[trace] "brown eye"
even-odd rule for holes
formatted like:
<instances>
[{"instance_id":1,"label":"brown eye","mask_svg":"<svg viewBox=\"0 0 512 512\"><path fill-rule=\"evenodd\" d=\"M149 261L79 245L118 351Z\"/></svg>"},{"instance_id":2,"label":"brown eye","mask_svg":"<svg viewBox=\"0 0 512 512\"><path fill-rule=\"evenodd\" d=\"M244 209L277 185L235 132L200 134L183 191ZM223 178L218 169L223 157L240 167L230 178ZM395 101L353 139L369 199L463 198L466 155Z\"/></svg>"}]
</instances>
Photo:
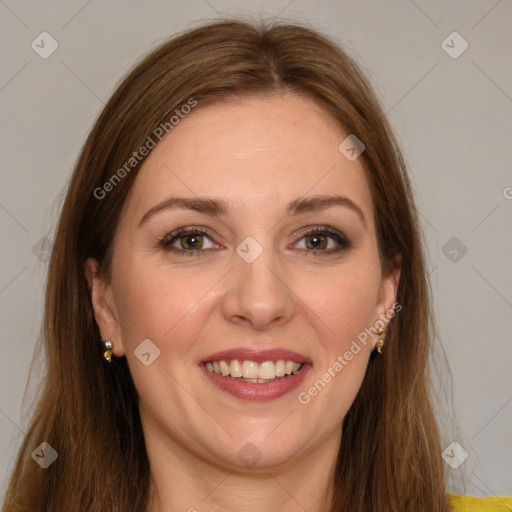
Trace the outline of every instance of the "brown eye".
<instances>
[{"instance_id":1,"label":"brown eye","mask_svg":"<svg viewBox=\"0 0 512 512\"><path fill-rule=\"evenodd\" d=\"M180 242L181 248L186 249L201 249L203 246L203 242L202 237L205 235L199 234L190 234L184 235L179 237L178 239Z\"/></svg>"},{"instance_id":2,"label":"brown eye","mask_svg":"<svg viewBox=\"0 0 512 512\"><path fill-rule=\"evenodd\" d=\"M328 245L328 239L329 238L324 235L318 234L314 234L316 235L310 235L306 237L305 237L307 241L309 238L309 244L306 240L306 245L308 249L316 250L321 249L326 249Z\"/></svg>"},{"instance_id":3,"label":"brown eye","mask_svg":"<svg viewBox=\"0 0 512 512\"><path fill-rule=\"evenodd\" d=\"M160 240L160 246L167 251L177 253L181 255L196 256L208 251L206 250L210 249L219 247L207 233L207 229L190 226L192 227L184 227L168 234Z\"/></svg>"},{"instance_id":4,"label":"brown eye","mask_svg":"<svg viewBox=\"0 0 512 512\"><path fill-rule=\"evenodd\" d=\"M348 248L352 247L352 243L344 234L326 227L319 226L312 229L303 234L300 240L296 245L297 247L315 255L328 255L340 252ZM304 246L300 246L304 239Z\"/></svg>"}]
</instances>

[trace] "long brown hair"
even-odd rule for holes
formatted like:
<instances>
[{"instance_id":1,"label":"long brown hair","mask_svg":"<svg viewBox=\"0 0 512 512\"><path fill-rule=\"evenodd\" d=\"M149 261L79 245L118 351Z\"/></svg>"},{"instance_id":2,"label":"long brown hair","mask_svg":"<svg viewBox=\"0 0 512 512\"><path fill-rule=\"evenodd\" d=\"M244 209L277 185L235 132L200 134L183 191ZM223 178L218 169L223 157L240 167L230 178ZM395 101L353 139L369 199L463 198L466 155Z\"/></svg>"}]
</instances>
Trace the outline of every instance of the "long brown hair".
<instances>
[{"instance_id":1,"label":"long brown hair","mask_svg":"<svg viewBox=\"0 0 512 512\"><path fill-rule=\"evenodd\" d=\"M327 108L335 122L346 132L356 135L366 146L362 159L373 199L376 227L383 271L387 272L396 253L402 254L402 267L397 299L403 310L391 320L383 356L371 357L363 384L343 423L343 433L334 478L334 496L331 511L350 510L354 512L385 511L446 512L449 508L445 488L439 430L432 410L428 357L433 333L430 294L416 208L403 157L374 91L357 65L338 45L308 27L286 24L250 24L236 19L210 22L173 37L149 53L124 78L101 113L83 147L72 175L54 241L48 274L43 328L47 370L39 401L17 459L4 502L4 510L126 512L144 510L148 498L149 468L137 403L137 394L124 357L110 365L104 361L84 271L86 257L95 257L108 277L113 240L121 209L144 158L127 167L125 162L154 136L155 128L166 125L178 109L194 100L199 105L240 95L292 91ZM47 470L32 461L31 452L45 440L58 452L58 458Z\"/></svg>"}]
</instances>

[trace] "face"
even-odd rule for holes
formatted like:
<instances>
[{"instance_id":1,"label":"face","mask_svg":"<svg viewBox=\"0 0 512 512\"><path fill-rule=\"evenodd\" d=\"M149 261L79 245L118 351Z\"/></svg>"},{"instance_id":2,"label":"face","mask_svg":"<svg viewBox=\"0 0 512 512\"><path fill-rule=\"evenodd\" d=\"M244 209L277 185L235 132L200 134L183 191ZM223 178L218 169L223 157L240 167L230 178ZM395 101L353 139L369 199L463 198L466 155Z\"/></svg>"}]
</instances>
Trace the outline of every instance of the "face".
<instances>
[{"instance_id":1,"label":"face","mask_svg":"<svg viewBox=\"0 0 512 512\"><path fill-rule=\"evenodd\" d=\"M332 452L340 438L342 422L362 383L370 354L379 337L360 335L385 317L394 304L400 268L385 276L381 271L372 208L372 200L360 157L350 162L337 148L347 136L317 104L290 93L272 96L258 96L197 107L155 147L143 164L123 208L115 239L110 281L95 273L95 260L89 259L86 266L97 320L103 340L113 340L115 357L126 356L139 396L140 411L149 452L166 449L231 469L284 465L313 453Z\"/></svg>"}]
</instances>

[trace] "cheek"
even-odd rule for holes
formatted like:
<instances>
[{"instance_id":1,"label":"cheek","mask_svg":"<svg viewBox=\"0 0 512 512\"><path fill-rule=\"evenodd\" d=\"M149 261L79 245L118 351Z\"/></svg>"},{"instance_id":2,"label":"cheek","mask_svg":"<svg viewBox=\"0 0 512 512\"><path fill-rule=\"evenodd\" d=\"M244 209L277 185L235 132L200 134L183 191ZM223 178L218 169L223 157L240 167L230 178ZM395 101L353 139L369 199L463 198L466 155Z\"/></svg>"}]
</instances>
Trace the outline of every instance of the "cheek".
<instances>
[{"instance_id":1,"label":"cheek","mask_svg":"<svg viewBox=\"0 0 512 512\"><path fill-rule=\"evenodd\" d=\"M162 350L172 341L173 350L179 351L181 345L185 345L194 339L194 329L200 330L200 323L192 320L201 314L202 301L218 279L205 273L183 272L171 272L165 268L152 267L139 263L125 266L123 270L125 276L129 275L130 279L122 279L117 290L118 316L122 327L123 343L131 350L144 339L149 338Z\"/></svg>"},{"instance_id":2,"label":"cheek","mask_svg":"<svg viewBox=\"0 0 512 512\"><path fill-rule=\"evenodd\" d=\"M313 278L302 278L296 283L299 298L306 306L315 322L317 331L323 333L318 340L331 349L342 350L375 321L374 315L378 297L379 281L378 269L370 265L366 266L357 264L344 267L324 273Z\"/></svg>"},{"instance_id":3,"label":"cheek","mask_svg":"<svg viewBox=\"0 0 512 512\"><path fill-rule=\"evenodd\" d=\"M299 389L298 402L309 408L311 416L323 417L324 427L330 426L334 428L341 423L352 404L363 382L372 346L372 337L364 330L372 326L374 320L373 316L378 295L378 274L372 267L354 266L349 270L332 272L327 276L315 280L317 286L311 288L312 281L304 280L299 297L308 306L304 309L309 312L308 323L313 326L318 348L316 354L317 364L308 386Z\"/></svg>"}]
</instances>

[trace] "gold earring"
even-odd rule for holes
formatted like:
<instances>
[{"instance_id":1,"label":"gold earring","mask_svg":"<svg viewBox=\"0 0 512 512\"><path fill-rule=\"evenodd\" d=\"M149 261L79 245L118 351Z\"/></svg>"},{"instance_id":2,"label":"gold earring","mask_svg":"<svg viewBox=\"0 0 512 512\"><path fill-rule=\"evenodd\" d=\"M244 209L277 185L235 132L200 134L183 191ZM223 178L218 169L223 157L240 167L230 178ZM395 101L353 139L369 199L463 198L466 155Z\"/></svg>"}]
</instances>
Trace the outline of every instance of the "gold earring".
<instances>
[{"instance_id":1,"label":"gold earring","mask_svg":"<svg viewBox=\"0 0 512 512\"><path fill-rule=\"evenodd\" d=\"M376 344L376 347L379 354L382 354L382 347L384 343L384 339L386 331L386 329L385 327L381 327L378 332L379 334L379 339Z\"/></svg>"},{"instance_id":2,"label":"gold earring","mask_svg":"<svg viewBox=\"0 0 512 512\"><path fill-rule=\"evenodd\" d=\"M113 345L112 341L109 340L104 342L105 350L103 356L110 364L112 361L112 351Z\"/></svg>"}]
</instances>

